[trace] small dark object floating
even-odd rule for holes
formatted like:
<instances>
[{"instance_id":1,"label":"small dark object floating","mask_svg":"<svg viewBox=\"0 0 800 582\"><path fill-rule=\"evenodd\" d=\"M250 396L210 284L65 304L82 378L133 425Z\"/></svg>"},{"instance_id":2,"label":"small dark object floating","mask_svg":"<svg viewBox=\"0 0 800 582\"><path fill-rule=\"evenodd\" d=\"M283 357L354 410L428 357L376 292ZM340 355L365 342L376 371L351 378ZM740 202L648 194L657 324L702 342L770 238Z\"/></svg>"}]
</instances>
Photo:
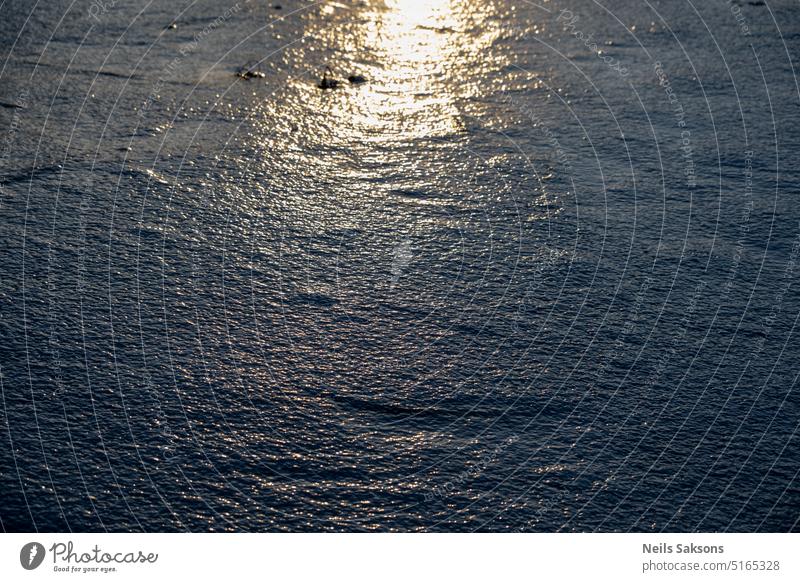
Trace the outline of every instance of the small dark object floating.
<instances>
[{"instance_id":1,"label":"small dark object floating","mask_svg":"<svg viewBox=\"0 0 800 582\"><path fill-rule=\"evenodd\" d=\"M337 88L339 86L340 82L337 80L328 76L328 73L333 74L330 67L326 67L326 69L322 79L318 85L319 88L324 90Z\"/></svg>"},{"instance_id":2,"label":"small dark object floating","mask_svg":"<svg viewBox=\"0 0 800 582\"><path fill-rule=\"evenodd\" d=\"M282 8L283 7L279 4L277 4L273 6L273 9L277 10L281 10Z\"/></svg>"},{"instance_id":3,"label":"small dark object floating","mask_svg":"<svg viewBox=\"0 0 800 582\"><path fill-rule=\"evenodd\" d=\"M236 73L237 77L248 80L254 78L265 78L266 75L262 72L258 71L246 70L248 71L240 71Z\"/></svg>"},{"instance_id":4,"label":"small dark object floating","mask_svg":"<svg viewBox=\"0 0 800 582\"><path fill-rule=\"evenodd\" d=\"M352 84L360 84L368 82L365 76L356 74L355 75L351 75L348 77L348 81Z\"/></svg>"},{"instance_id":5,"label":"small dark object floating","mask_svg":"<svg viewBox=\"0 0 800 582\"><path fill-rule=\"evenodd\" d=\"M167 28L170 29L176 29L178 28L177 23L172 22Z\"/></svg>"},{"instance_id":6,"label":"small dark object floating","mask_svg":"<svg viewBox=\"0 0 800 582\"><path fill-rule=\"evenodd\" d=\"M765 6L765 2L760 0L758 1L753 2L749 2L747 3L751 6Z\"/></svg>"},{"instance_id":7,"label":"small dark object floating","mask_svg":"<svg viewBox=\"0 0 800 582\"><path fill-rule=\"evenodd\" d=\"M423 30L433 31L440 34L450 33L454 33L455 30L449 27L436 27L421 25L419 25L415 28Z\"/></svg>"}]
</instances>

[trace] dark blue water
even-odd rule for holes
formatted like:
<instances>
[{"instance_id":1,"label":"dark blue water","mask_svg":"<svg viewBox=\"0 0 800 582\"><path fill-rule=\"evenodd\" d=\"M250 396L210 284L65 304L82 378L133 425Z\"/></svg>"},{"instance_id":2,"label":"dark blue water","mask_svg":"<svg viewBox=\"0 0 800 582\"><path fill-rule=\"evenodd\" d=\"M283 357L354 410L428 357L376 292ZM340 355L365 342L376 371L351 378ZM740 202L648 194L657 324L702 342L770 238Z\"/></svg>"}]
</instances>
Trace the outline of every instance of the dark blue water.
<instances>
[{"instance_id":1,"label":"dark blue water","mask_svg":"<svg viewBox=\"0 0 800 582\"><path fill-rule=\"evenodd\" d=\"M0 245L0 524L4 530L139 531L787 531L800 529L798 351L800 212L798 201L800 19L795 0L689 2L456 0L322 3L243 1L69 2L0 2ZM331 91L317 88L327 64L340 85Z\"/></svg>"}]
</instances>

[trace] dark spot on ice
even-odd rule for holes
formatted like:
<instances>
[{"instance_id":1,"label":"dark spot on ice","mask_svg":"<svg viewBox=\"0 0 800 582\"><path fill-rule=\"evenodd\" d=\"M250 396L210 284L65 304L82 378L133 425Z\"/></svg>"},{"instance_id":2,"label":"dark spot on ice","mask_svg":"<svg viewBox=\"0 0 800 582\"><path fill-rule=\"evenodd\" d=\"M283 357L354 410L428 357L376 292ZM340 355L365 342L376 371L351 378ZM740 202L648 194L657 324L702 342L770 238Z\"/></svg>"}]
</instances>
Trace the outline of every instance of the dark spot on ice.
<instances>
[{"instance_id":1,"label":"dark spot on ice","mask_svg":"<svg viewBox=\"0 0 800 582\"><path fill-rule=\"evenodd\" d=\"M318 85L319 88L324 90L337 88L340 83L339 81L332 77L333 73L330 67L326 67L323 77ZM331 76L329 78L329 72Z\"/></svg>"},{"instance_id":2,"label":"dark spot on ice","mask_svg":"<svg viewBox=\"0 0 800 582\"><path fill-rule=\"evenodd\" d=\"M248 80L254 78L264 78L267 76L263 72L243 69L237 72L236 75L239 78Z\"/></svg>"}]
</instances>

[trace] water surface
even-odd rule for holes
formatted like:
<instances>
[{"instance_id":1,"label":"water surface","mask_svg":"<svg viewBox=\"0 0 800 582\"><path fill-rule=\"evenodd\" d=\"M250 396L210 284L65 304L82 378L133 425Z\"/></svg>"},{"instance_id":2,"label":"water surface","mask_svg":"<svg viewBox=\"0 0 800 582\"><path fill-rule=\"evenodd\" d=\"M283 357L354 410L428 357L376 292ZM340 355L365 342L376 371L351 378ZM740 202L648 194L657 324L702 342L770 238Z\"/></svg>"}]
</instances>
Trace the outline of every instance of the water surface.
<instances>
[{"instance_id":1,"label":"water surface","mask_svg":"<svg viewBox=\"0 0 800 582\"><path fill-rule=\"evenodd\" d=\"M326 2L207 1L97 2L0 3L0 121L3 129L0 282L1 377L0 520L9 531L786 531L798 529L798 294L798 87L795 76L800 29L795 2L738 3L465 0ZM341 84L332 91L317 87L327 65Z\"/></svg>"}]
</instances>

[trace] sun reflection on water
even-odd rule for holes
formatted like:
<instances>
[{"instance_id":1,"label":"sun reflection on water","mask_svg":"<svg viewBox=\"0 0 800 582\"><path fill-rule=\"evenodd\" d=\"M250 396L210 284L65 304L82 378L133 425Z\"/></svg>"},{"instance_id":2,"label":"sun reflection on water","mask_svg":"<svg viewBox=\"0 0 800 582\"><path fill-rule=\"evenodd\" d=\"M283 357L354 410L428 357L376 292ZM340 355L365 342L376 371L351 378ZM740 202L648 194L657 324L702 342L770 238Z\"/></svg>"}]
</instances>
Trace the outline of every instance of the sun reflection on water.
<instances>
[{"instance_id":1,"label":"sun reflection on water","mask_svg":"<svg viewBox=\"0 0 800 582\"><path fill-rule=\"evenodd\" d=\"M385 17L370 30L373 36L369 41L378 46L387 58L391 59L404 68L405 72L417 74L429 74L442 65L447 41L447 33L455 31L459 23L450 0L438 0L421 4L412 0L394 0L387 3Z\"/></svg>"},{"instance_id":2,"label":"sun reflection on water","mask_svg":"<svg viewBox=\"0 0 800 582\"><path fill-rule=\"evenodd\" d=\"M449 0L440 0L421 4L408 0L395 0L388 3L376 19L363 29L363 45L374 48L376 63L365 72L374 81L352 96L352 130L362 131L380 141L401 134L407 138L426 137L451 134L458 131L458 112L444 82L448 35L458 23Z\"/></svg>"},{"instance_id":3,"label":"sun reflection on water","mask_svg":"<svg viewBox=\"0 0 800 582\"><path fill-rule=\"evenodd\" d=\"M472 0L374 0L348 5L333 2L302 12L296 23L302 25L302 36L287 44L282 54L274 57L276 69L287 79L283 88L276 86L273 95L261 105L267 118L280 120L279 126L269 127L260 140L260 147L271 152L289 149L290 155L308 155L311 166L322 163L318 155L321 149L333 147L347 148L347 154L374 156L406 147L418 139L447 139L458 145L465 134L464 111L472 105L470 98L485 92L482 77L484 66L499 69L506 65L491 47L499 32L498 15L492 6ZM318 85L327 66L340 83L334 90L321 90ZM364 76L366 83L350 84L347 80L350 75Z\"/></svg>"},{"instance_id":4,"label":"sun reflection on water","mask_svg":"<svg viewBox=\"0 0 800 582\"><path fill-rule=\"evenodd\" d=\"M272 189L294 194L315 192L313 197L287 202L287 206L295 209L302 204L318 209L324 205L326 216L352 195L370 196L399 189L420 190L434 174L440 174L445 166L459 176L468 174L467 161L475 156L463 153L468 141L466 114L488 87L481 78L486 66L498 69L506 65L491 47L499 32L498 17L492 6L471 0L384 0L348 5L330 3L302 14L302 37L287 46L278 66L286 76L286 83L262 103L264 119L272 120L258 135L258 149L264 152L265 173L271 176ZM318 86L328 66L339 86L325 90ZM350 75L363 76L367 82L352 84L347 81ZM347 224L352 218L346 214L331 220ZM418 198L418 204L439 202ZM322 200L335 200L333 208Z\"/></svg>"}]
</instances>

